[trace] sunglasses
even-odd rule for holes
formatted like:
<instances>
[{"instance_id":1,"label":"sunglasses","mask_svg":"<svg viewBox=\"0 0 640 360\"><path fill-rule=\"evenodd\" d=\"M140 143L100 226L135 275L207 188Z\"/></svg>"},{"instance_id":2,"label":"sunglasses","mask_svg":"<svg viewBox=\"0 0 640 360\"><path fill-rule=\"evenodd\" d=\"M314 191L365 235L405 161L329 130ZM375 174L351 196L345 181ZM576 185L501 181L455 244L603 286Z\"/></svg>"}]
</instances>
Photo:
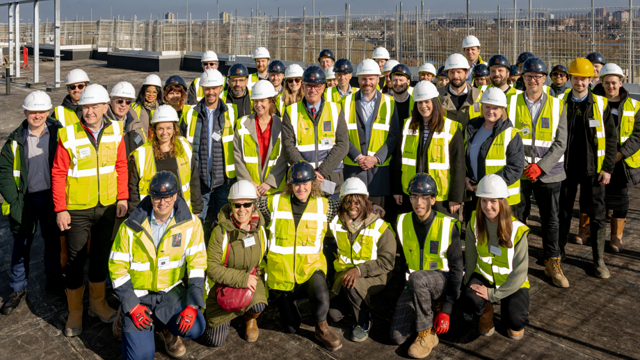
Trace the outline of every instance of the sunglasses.
<instances>
[{"instance_id":1,"label":"sunglasses","mask_svg":"<svg viewBox=\"0 0 640 360\"><path fill-rule=\"evenodd\" d=\"M116 102L117 104L121 105L125 103L127 104L125 105L129 105L134 101L130 99L117 99Z\"/></svg>"},{"instance_id":2,"label":"sunglasses","mask_svg":"<svg viewBox=\"0 0 640 360\"><path fill-rule=\"evenodd\" d=\"M562 73L552 73L551 76L554 77L559 77L563 78L566 77L566 74Z\"/></svg>"},{"instance_id":3,"label":"sunglasses","mask_svg":"<svg viewBox=\"0 0 640 360\"><path fill-rule=\"evenodd\" d=\"M294 83L292 82L299 83L301 82L301 79L299 78L293 78L291 79L287 79L288 84L289 83Z\"/></svg>"},{"instance_id":4,"label":"sunglasses","mask_svg":"<svg viewBox=\"0 0 640 360\"><path fill-rule=\"evenodd\" d=\"M67 85L67 88L71 90L75 90L77 87L79 90L83 90L86 86L85 84L79 84L77 85L73 84L71 85Z\"/></svg>"},{"instance_id":5,"label":"sunglasses","mask_svg":"<svg viewBox=\"0 0 640 360\"><path fill-rule=\"evenodd\" d=\"M203 64L202 62L203 66L214 66L218 64L214 62L212 62L208 63L204 62Z\"/></svg>"},{"instance_id":6,"label":"sunglasses","mask_svg":"<svg viewBox=\"0 0 640 360\"><path fill-rule=\"evenodd\" d=\"M254 204L251 202L247 202L249 203L233 203L234 207L237 209L239 209L243 207L248 209L249 208Z\"/></svg>"}]
</instances>

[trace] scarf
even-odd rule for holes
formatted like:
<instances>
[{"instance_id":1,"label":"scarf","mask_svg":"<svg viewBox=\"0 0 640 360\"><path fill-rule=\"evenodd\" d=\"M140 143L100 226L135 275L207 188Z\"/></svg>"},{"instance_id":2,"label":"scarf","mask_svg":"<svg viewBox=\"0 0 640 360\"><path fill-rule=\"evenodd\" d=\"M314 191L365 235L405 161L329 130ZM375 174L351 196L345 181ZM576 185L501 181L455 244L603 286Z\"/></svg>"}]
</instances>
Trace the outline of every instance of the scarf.
<instances>
[{"instance_id":1,"label":"scarf","mask_svg":"<svg viewBox=\"0 0 640 360\"><path fill-rule=\"evenodd\" d=\"M257 228L259 223L259 216L257 211L252 212L252 216L251 220L248 225L248 229L244 229L242 228L240 223L235 219L233 212L232 212L230 217L234 226L238 229L241 229L246 231L249 232Z\"/></svg>"},{"instance_id":2,"label":"scarf","mask_svg":"<svg viewBox=\"0 0 640 360\"><path fill-rule=\"evenodd\" d=\"M148 111L156 110L158 106L158 102L157 99L152 102L147 102L145 99L142 106Z\"/></svg>"}]
</instances>

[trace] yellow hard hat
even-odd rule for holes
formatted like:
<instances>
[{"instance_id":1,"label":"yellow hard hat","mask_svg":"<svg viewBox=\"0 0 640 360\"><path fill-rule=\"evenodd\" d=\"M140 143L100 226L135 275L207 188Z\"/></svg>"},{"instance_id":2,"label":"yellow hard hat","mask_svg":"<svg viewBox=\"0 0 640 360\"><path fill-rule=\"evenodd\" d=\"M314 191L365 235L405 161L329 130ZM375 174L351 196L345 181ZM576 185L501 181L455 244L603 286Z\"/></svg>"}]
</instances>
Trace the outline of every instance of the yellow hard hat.
<instances>
[{"instance_id":1,"label":"yellow hard hat","mask_svg":"<svg viewBox=\"0 0 640 360\"><path fill-rule=\"evenodd\" d=\"M593 64L585 58L577 58L571 63L567 72L571 75L583 77L594 77L595 75Z\"/></svg>"}]
</instances>

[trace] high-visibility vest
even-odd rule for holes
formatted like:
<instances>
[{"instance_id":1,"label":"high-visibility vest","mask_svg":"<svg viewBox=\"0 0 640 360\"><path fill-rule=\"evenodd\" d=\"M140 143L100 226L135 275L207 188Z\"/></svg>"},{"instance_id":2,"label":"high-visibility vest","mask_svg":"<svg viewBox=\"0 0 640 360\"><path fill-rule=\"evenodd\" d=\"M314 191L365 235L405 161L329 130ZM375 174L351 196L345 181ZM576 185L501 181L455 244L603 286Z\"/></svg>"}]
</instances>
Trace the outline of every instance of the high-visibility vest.
<instances>
[{"instance_id":1,"label":"high-visibility vest","mask_svg":"<svg viewBox=\"0 0 640 360\"><path fill-rule=\"evenodd\" d=\"M289 291L293 289L295 284L301 284L307 281L315 271L320 270L327 274L327 261L322 251L323 247L323 240L328 227L327 223L328 199L323 197L319 198L310 197L304 212L296 228L293 216L290 196L277 194L268 196L268 209L271 214L271 221L269 226L270 234L267 259L267 284L271 289Z\"/></svg>"},{"instance_id":2,"label":"high-visibility vest","mask_svg":"<svg viewBox=\"0 0 640 360\"><path fill-rule=\"evenodd\" d=\"M360 89L355 87L351 87L351 91L350 93L345 95L341 95L338 89L338 85L333 87L327 88L325 92L325 101L332 102L336 102L338 103L342 101L347 95L356 93L356 92Z\"/></svg>"},{"instance_id":3,"label":"high-visibility vest","mask_svg":"<svg viewBox=\"0 0 640 360\"><path fill-rule=\"evenodd\" d=\"M227 102L228 98L228 94L229 90L224 90L226 91L221 92L220 96L219 96L222 101L227 104L232 104L231 102ZM250 100L250 108L253 109L253 102L251 99L251 89L248 89L247 92L248 92L248 96Z\"/></svg>"},{"instance_id":4,"label":"high-visibility vest","mask_svg":"<svg viewBox=\"0 0 640 360\"><path fill-rule=\"evenodd\" d=\"M143 109L142 105L139 104L134 102L134 103L131 104L131 107L137 115L139 119L142 111L146 111L146 109ZM149 118L152 119L154 114L155 110L151 110L149 114Z\"/></svg>"},{"instance_id":5,"label":"high-visibility vest","mask_svg":"<svg viewBox=\"0 0 640 360\"><path fill-rule=\"evenodd\" d=\"M245 121L255 121L246 116L245 116L238 121L239 126L238 133L241 139L242 147L241 151L245 165L251 176L252 181L259 185L262 184L273 168L282 154L282 147L281 134L280 132L267 161L267 166L264 174L264 178L261 178L260 173L260 166L264 167L264 164L260 164L261 160L259 149L259 144L248 131L245 125ZM278 188L270 188L266 194L270 195L284 190L285 182L285 178L284 176ZM256 124L256 130L258 130L258 124Z\"/></svg>"},{"instance_id":6,"label":"high-visibility vest","mask_svg":"<svg viewBox=\"0 0 640 360\"><path fill-rule=\"evenodd\" d=\"M510 126L495 137L486 155L485 162L485 175L494 174L503 169L507 164L507 149L512 139L518 136L518 130ZM510 206L520 203L520 178L515 182L508 186L509 196L507 199Z\"/></svg>"},{"instance_id":7,"label":"high-visibility vest","mask_svg":"<svg viewBox=\"0 0 640 360\"><path fill-rule=\"evenodd\" d=\"M194 80L194 86L196 90L196 97L198 102L200 102L204 96L204 89L200 86L199 81L200 81L200 77L196 77ZM223 76L223 88L226 81L226 77Z\"/></svg>"},{"instance_id":8,"label":"high-visibility vest","mask_svg":"<svg viewBox=\"0 0 640 360\"><path fill-rule=\"evenodd\" d=\"M505 94L507 97L508 98L513 95L516 95L521 94L524 92L521 90L519 90L512 86L511 85ZM490 88L495 87L491 84L489 85L485 85L480 87L479 89L483 92Z\"/></svg>"},{"instance_id":9,"label":"high-visibility vest","mask_svg":"<svg viewBox=\"0 0 640 360\"><path fill-rule=\"evenodd\" d=\"M257 72L252 74L251 74L248 79L247 87L250 91L254 85L259 81L262 80L266 80L259 77Z\"/></svg>"},{"instance_id":10,"label":"high-visibility vest","mask_svg":"<svg viewBox=\"0 0 640 360\"><path fill-rule=\"evenodd\" d=\"M276 107L281 117L281 119L284 114L284 112L285 106L283 93L281 93L277 95L276 100Z\"/></svg>"},{"instance_id":11,"label":"high-visibility vest","mask_svg":"<svg viewBox=\"0 0 640 360\"><path fill-rule=\"evenodd\" d=\"M422 255L420 249L420 243L415 231L412 217L412 213L405 213L398 216L397 227L399 240L401 244L409 270L405 276L408 281L411 272L425 270L437 270L445 272L449 272L447 253L448 248L451 245L454 226L457 226L457 221L452 217L447 216L437 211L425 240Z\"/></svg>"},{"instance_id":12,"label":"high-visibility vest","mask_svg":"<svg viewBox=\"0 0 640 360\"><path fill-rule=\"evenodd\" d=\"M332 149L335 143L337 127L341 108L340 103L326 102L318 120L317 149L317 164L316 161L316 132L313 121L308 114L303 99L294 104L287 106L285 111L288 115L296 137L296 147L304 159L317 169ZM343 166L340 163L339 167Z\"/></svg>"},{"instance_id":13,"label":"high-visibility vest","mask_svg":"<svg viewBox=\"0 0 640 360\"><path fill-rule=\"evenodd\" d=\"M20 191L21 166L21 160L20 147L17 141L11 141L11 149L13 156L13 176L16 186L17 190ZM2 215L6 216L10 215L10 205L8 201L4 200L2 204Z\"/></svg>"},{"instance_id":14,"label":"high-visibility vest","mask_svg":"<svg viewBox=\"0 0 640 360\"><path fill-rule=\"evenodd\" d=\"M562 100L570 94L572 90L572 88L569 88L565 90L564 93L558 94L556 94L556 97Z\"/></svg>"},{"instance_id":15,"label":"high-visibility vest","mask_svg":"<svg viewBox=\"0 0 640 360\"><path fill-rule=\"evenodd\" d=\"M433 178L437 185L438 193L436 197L437 201L444 201L448 200L448 196L451 178L450 170L451 168L451 163L449 151L449 145L453 138L456 132L460 130L460 123L459 123L444 117L444 124L442 132L434 132L430 143L429 143L427 156L428 160L428 172ZM402 161L402 175L401 179L403 190L408 196L408 187L409 183L416 173L417 165L418 151L420 144L420 135L419 130L413 131L410 129L411 117L405 121L401 145Z\"/></svg>"},{"instance_id":16,"label":"high-visibility vest","mask_svg":"<svg viewBox=\"0 0 640 360\"><path fill-rule=\"evenodd\" d=\"M77 115L75 111L72 110L61 105L54 108L54 115L57 120L61 123L62 127L65 127L80 122L80 120Z\"/></svg>"},{"instance_id":17,"label":"high-visibility vest","mask_svg":"<svg viewBox=\"0 0 640 360\"><path fill-rule=\"evenodd\" d=\"M546 95L551 96L550 93L551 87L546 85L543 85L542 88L543 90Z\"/></svg>"},{"instance_id":18,"label":"high-visibility vest","mask_svg":"<svg viewBox=\"0 0 640 360\"><path fill-rule=\"evenodd\" d=\"M600 173L604 160L606 152L606 139L603 120L604 118L604 112L608 103L608 98L591 93L593 100L593 119L589 119L589 121L594 120L598 121L598 125L595 127L596 131L595 137L593 140L597 147L597 173ZM565 97L563 98L565 105L569 98L569 91ZM585 126L591 127L589 122Z\"/></svg>"},{"instance_id":19,"label":"high-visibility vest","mask_svg":"<svg viewBox=\"0 0 640 360\"><path fill-rule=\"evenodd\" d=\"M368 261L377 259L377 245L380 238L389 226L384 220L379 219L372 223L366 228L360 231L353 244L350 243L348 231L344 229L342 221L336 216L329 226L336 239L338 248L338 256L334 262L334 267L337 273L347 268L352 268Z\"/></svg>"},{"instance_id":20,"label":"high-visibility vest","mask_svg":"<svg viewBox=\"0 0 640 360\"><path fill-rule=\"evenodd\" d=\"M529 232L529 228L512 216L512 228L511 239L512 247L508 248L501 246L497 247L502 251L498 257L490 252L488 239L484 239L482 246L478 244L477 222L476 211L473 211L470 222L475 235L475 240L477 256L475 272L479 274L492 284L494 284L497 289L504 284L507 280L514 267L513 263L515 252L515 248L525 234ZM529 288L530 284L527 278L520 288Z\"/></svg>"},{"instance_id":21,"label":"high-visibility vest","mask_svg":"<svg viewBox=\"0 0 640 360\"><path fill-rule=\"evenodd\" d=\"M372 127L371 136L369 140L368 152L366 155L371 156L375 156L376 152L385 144L389 133L391 119L395 106L395 100L391 96L384 94L380 94L381 97L378 112L372 122ZM350 142L358 149L361 148L359 139L355 100L355 94L351 94L343 99L345 118L348 113L348 119L347 124ZM351 160L347 155L344 159L345 164L353 166L359 166L356 162ZM392 156L388 156L386 160L383 164L376 163L375 167L389 166Z\"/></svg>"},{"instance_id":22,"label":"high-visibility vest","mask_svg":"<svg viewBox=\"0 0 640 360\"><path fill-rule=\"evenodd\" d=\"M621 147L633 133L635 120L635 116L640 110L640 102L628 97L624 104L622 116L620 118L620 125L619 130ZM636 168L640 167L640 150L629 157L625 158L624 160L627 165L632 168Z\"/></svg>"},{"instance_id":23,"label":"high-visibility vest","mask_svg":"<svg viewBox=\"0 0 640 360\"><path fill-rule=\"evenodd\" d=\"M525 99L525 94L514 95L509 98L507 110L510 119L515 128L519 130L524 147L526 161L530 164L535 164L541 161L549 150L555 140L557 131L560 121L560 115L563 111L564 103L556 97L548 96L539 113L535 129L533 129L533 123L530 112ZM562 173L564 170L564 155L563 154L555 166L547 175L552 176ZM529 180L524 173L520 179Z\"/></svg>"},{"instance_id":24,"label":"high-visibility vest","mask_svg":"<svg viewBox=\"0 0 640 360\"><path fill-rule=\"evenodd\" d=\"M471 106L469 106L468 119L471 120L478 117L482 116L482 105L480 102L483 92L482 94L482 90L477 98L476 98ZM447 117L447 111L445 108L445 117ZM471 89L467 90L471 92Z\"/></svg>"}]
</instances>

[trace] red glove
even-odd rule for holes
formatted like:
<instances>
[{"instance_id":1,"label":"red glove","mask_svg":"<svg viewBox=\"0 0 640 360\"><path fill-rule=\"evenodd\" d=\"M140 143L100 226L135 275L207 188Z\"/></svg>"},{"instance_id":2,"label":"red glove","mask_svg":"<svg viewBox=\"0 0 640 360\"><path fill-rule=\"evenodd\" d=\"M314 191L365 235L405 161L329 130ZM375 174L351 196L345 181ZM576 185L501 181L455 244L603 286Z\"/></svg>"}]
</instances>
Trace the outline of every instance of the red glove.
<instances>
[{"instance_id":1,"label":"red glove","mask_svg":"<svg viewBox=\"0 0 640 360\"><path fill-rule=\"evenodd\" d=\"M447 314L441 311L437 314L437 315L434 322L434 326L436 334L443 334L447 332L448 332L450 324L450 315Z\"/></svg>"},{"instance_id":2,"label":"red glove","mask_svg":"<svg viewBox=\"0 0 640 360\"><path fill-rule=\"evenodd\" d=\"M195 308L188 304L180 314L176 323L179 324L179 330L184 338L188 334L192 327L195 321L197 314L199 310Z\"/></svg>"},{"instance_id":3,"label":"red glove","mask_svg":"<svg viewBox=\"0 0 640 360\"><path fill-rule=\"evenodd\" d=\"M533 182L537 181L538 177L542 174L543 170L537 164L534 164L527 166L524 171L526 176Z\"/></svg>"},{"instance_id":4,"label":"red glove","mask_svg":"<svg viewBox=\"0 0 640 360\"><path fill-rule=\"evenodd\" d=\"M153 313L145 306L141 304L136 305L129 313L133 321L135 326L140 330L149 330L153 322L149 316Z\"/></svg>"}]
</instances>

